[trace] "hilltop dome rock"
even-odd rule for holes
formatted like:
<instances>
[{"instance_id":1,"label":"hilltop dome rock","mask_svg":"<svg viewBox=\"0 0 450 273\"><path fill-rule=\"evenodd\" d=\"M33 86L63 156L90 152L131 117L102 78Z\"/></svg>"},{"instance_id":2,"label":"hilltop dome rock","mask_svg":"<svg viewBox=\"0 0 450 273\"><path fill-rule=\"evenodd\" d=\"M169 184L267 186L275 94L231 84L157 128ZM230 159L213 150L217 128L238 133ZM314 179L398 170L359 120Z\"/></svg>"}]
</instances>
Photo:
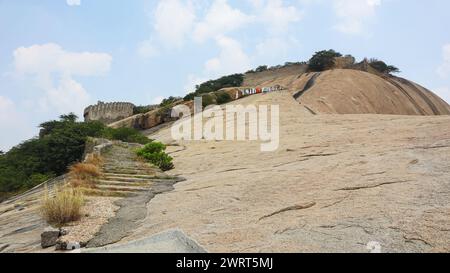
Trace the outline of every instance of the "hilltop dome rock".
<instances>
[{"instance_id":1,"label":"hilltop dome rock","mask_svg":"<svg viewBox=\"0 0 450 273\"><path fill-rule=\"evenodd\" d=\"M293 91L294 98L302 105L310 111L315 113L330 114L379 114L402 115L450 115L450 107L447 103L432 92L421 86L408 80L398 77L387 75L380 76L362 71L347 69L336 69L323 72L309 73L303 74L298 80L291 83L290 90Z\"/></svg>"}]
</instances>

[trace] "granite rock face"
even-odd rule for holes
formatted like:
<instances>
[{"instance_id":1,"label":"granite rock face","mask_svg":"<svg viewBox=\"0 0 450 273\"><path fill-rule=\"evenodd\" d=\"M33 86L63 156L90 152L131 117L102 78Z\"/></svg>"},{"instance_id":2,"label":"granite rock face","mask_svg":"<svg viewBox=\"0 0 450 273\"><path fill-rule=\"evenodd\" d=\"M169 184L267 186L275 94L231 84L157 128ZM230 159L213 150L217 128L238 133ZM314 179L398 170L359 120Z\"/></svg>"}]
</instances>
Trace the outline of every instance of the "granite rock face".
<instances>
[{"instance_id":1,"label":"granite rock face","mask_svg":"<svg viewBox=\"0 0 450 273\"><path fill-rule=\"evenodd\" d=\"M274 152L260 152L260 142L242 141L180 141L168 150L174 158L175 168L172 173L181 174L188 180L176 185L174 192L157 196L148 205L148 213L140 228L122 242L144 238L171 229L180 229L210 252L446 252L450 251L450 149L450 116L340 115L314 115L292 98L296 90L252 96L235 102L241 104L275 104L280 106L280 148ZM169 128L149 136L154 139L173 144Z\"/></svg>"}]
</instances>

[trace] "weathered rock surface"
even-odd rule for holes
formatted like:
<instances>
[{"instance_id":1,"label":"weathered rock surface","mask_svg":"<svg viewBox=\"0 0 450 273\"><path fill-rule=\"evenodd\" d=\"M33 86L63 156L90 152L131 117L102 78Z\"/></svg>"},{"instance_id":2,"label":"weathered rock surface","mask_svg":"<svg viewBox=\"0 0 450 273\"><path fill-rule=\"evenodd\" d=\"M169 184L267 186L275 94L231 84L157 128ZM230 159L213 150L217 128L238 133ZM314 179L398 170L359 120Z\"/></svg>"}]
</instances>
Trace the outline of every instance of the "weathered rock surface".
<instances>
[{"instance_id":1,"label":"weathered rock surface","mask_svg":"<svg viewBox=\"0 0 450 273\"><path fill-rule=\"evenodd\" d=\"M450 125L450 116L336 115L313 115L292 99L293 92L283 92L252 96L233 103L280 104L280 147L276 152L262 153L258 142L210 142L206 141L180 142L179 146L169 147L177 168L171 173L183 175L188 181L175 185L175 191L155 197L148 205L147 216L139 228L122 242L143 238L174 228L179 228L211 252L369 252L375 243L379 244L382 252L450 252ZM159 131L149 137L171 142L170 128Z\"/></svg>"},{"instance_id":2,"label":"weathered rock surface","mask_svg":"<svg viewBox=\"0 0 450 273\"><path fill-rule=\"evenodd\" d=\"M123 244L112 245L104 247L82 250L83 253L205 253L206 251L194 241L187 236L182 231L176 230L170 230L147 238Z\"/></svg>"},{"instance_id":3,"label":"weathered rock surface","mask_svg":"<svg viewBox=\"0 0 450 273\"><path fill-rule=\"evenodd\" d=\"M60 230L55 228L49 227L44 230L44 231L41 235L41 244L42 248L46 248L50 247L55 246L60 236Z\"/></svg>"}]
</instances>

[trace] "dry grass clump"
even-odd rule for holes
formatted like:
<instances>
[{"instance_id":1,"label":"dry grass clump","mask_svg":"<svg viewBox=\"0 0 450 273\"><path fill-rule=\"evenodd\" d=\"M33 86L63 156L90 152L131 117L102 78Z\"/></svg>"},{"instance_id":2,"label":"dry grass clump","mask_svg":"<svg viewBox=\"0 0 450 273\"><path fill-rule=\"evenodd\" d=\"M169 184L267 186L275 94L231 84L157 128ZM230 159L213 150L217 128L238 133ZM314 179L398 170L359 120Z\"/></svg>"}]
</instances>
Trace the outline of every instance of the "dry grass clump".
<instances>
[{"instance_id":1,"label":"dry grass clump","mask_svg":"<svg viewBox=\"0 0 450 273\"><path fill-rule=\"evenodd\" d=\"M102 156L97 154L89 154L86 159L85 162L85 163L94 165L98 167L100 167L104 164L104 160Z\"/></svg>"},{"instance_id":2,"label":"dry grass clump","mask_svg":"<svg viewBox=\"0 0 450 273\"><path fill-rule=\"evenodd\" d=\"M50 196L49 192L47 191L41 206L41 211L42 215L46 221L50 224L58 226L71 222L79 220L81 217L81 209L83 205L84 201L84 196L80 190L69 187L63 187L55 190L54 196Z\"/></svg>"},{"instance_id":3,"label":"dry grass clump","mask_svg":"<svg viewBox=\"0 0 450 273\"><path fill-rule=\"evenodd\" d=\"M69 175L70 184L74 187L95 187L95 180L103 175L101 169L97 165L86 163L77 163L69 168L69 172L68 177Z\"/></svg>"}]
</instances>

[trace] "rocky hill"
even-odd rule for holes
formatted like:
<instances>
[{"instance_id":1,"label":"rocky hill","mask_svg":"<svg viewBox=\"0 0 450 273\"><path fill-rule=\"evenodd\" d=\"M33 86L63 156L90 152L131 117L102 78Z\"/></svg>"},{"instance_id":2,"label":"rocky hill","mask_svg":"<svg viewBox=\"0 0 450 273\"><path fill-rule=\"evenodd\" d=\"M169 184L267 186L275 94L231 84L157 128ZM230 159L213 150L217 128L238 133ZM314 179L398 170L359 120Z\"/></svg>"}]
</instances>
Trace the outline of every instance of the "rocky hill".
<instances>
[{"instance_id":1,"label":"rocky hill","mask_svg":"<svg viewBox=\"0 0 450 273\"><path fill-rule=\"evenodd\" d=\"M331 114L315 115L298 104L292 97L296 92L283 91L251 96L232 103L244 104L280 104L280 147L276 152L266 153L260 152L259 142L199 141L172 142L169 128L160 130L148 137L174 144L170 149L176 167L172 174L182 174L187 180L176 185L172 193L158 196L148 204L148 214L141 226L121 242L143 238L174 228L182 230L209 251L220 252L370 252L375 244L381 252L450 252L450 235L448 231L450 224L450 172L447 167L450 163L450 116L346 115Z\"/></svg>"},{"instance_id":2,"label":"rocky hill","mask_svg":"<svg viewBox=\"0 0 450 273\"><path fill-rule=\"evenodd\" d=\"M133 242L151 237L169 230L181 230L208 252L367 252L375 250L383 252L450 252L450 172L448 168L450 164L450 106L427 89L402 78L351 69L339 69L307 73L303 64L296 64L276 69L245 74L242 86L253 87L282 86L284 90L247 96L228 103L246 105L280 105L280 147L274 152L261 152L259 141L173 141L170 128L160 125L171 120L168 116L170 106L128 118L111 125L117 127L126 126L152 130L146 131L149 138L168 143L168 152L174 159L175 169L167 173L169 179L180 176L186 179L169 181L174 190L169 193L161 189L160 183L168 183L151 174L142 175L139 161L132 156L132 150L117 146L106 155L107 177L101 187L138 191L153 198L129 199L132 205L139 201L139 218L130 225L122 221L135 210L126 206L110 215L95 215L96 219L103 218L102 227L97 223L97 233L92 235L93 246L107 246L100 251L109 251L109 243L127 244L126 251L133 251ZM0 206L0 251L38 251L38 233L46 226L37 213L40 196L34 194L12 199ZM117 174L113 172L116 165L128 162Z\"/></svg>"},{"instance_id":3,"label":"rocky hill","mask_svg":"<svg viewBox=\"0 0 450 273\"><path fill-rule=\"evenodd\" d=\"M405 79L388 75L378 75L362 71L350 69L337 69L320 72L305 73L304 68L300 67L294 67L289 70L281 70L269 78L270 73L265 72L246 75L244 85L249 86L271 86L279 84L291 91L295 99L303 106L317 114L381 114L404 115L450 115L450 106L432 92L417 84Z\"/></svg>"}]
</instances>

